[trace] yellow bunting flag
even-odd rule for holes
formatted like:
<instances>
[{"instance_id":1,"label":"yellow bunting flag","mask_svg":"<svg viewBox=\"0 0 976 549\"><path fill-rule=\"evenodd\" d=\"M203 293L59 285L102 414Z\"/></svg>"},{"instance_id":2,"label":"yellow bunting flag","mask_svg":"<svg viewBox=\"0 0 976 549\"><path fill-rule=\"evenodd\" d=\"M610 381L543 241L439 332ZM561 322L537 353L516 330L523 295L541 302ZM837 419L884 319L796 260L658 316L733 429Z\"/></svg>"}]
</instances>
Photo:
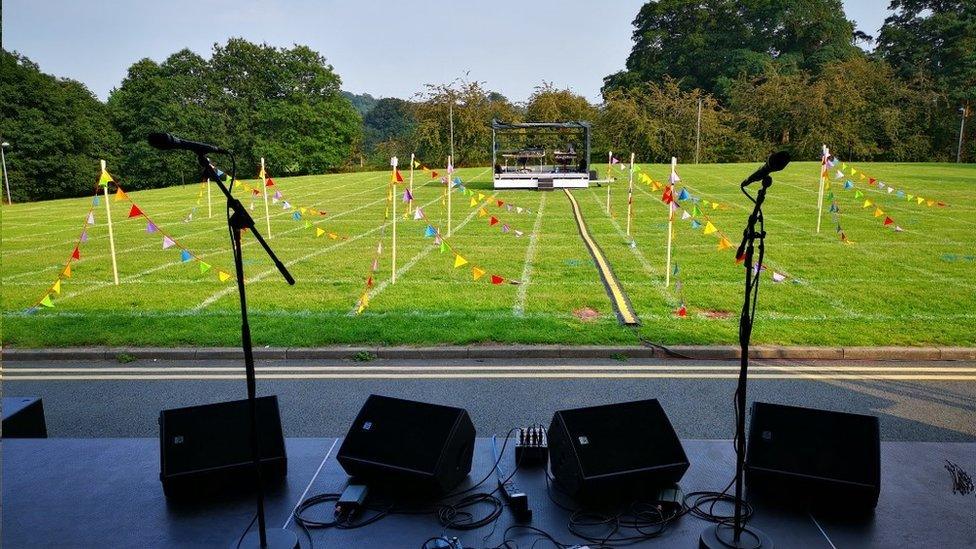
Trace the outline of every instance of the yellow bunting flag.
<instances>
[{"instance_id":1,"label":"yellow bunting flag","mask_svg":"<svg viewBox=\"0 0 976 549\"><path fill-rule=\"evenodd\" d=\"M467 260L458 254L456 254L454 263L454 267L457 268L464 265L468 263Z\"/></svg>"},{"instance_id":2,"label":"yellow bunting flag","mask_svg":"<svg viewBox=\"0 0 976 549\"><path fill-rule=\"evenodd\" d=\"M45 295L45 297L40 301L40 305L42 305L49 308L53 308L55 306L54 305L50 297L50 295Z\"/></svg>"},{"instance_id":3,"label":"yellow bunting flag","mask_svg":"<svg viewBox=\"0 0 976 549\"><path fill-rule=\"evenodd\" d=\"M110 174L106 170L102 170L99 180L98 184L102 187L107 187L108 183L113 180Z\"/></svg>"},{"instance_id":4,"label":"yellow bunting flag","mask_svg":"<svg viewBox=\"0 0 976 549\"><path fill-rule=\"evenodd\" d=\"M323 228L317 227L316 228L316 237L320 237L324 235L327 232L322 229Z\"/></svg>"},{"instance_id":5,"label":"yellow bunting flag","mask_svg":"<svg viewBox=\"0 0 976 549\"><path fill-rule=\"evenodd\" d=\"M873 205L873 202L871 200L867 199L866 199L863 204L862 208L867 208L872 205Z\"/></svg>"},{"instance_id":6,"label":"yellow bunting flag","mask_svg":"<svg viewBox=\"0 0 976 549\"><path fill-rule=\"evenodd\" d=\"M479 202L484 200L485 199L485 195L484 194L479 192L478 195L478 200Z\"/></svg>"},{"instance_id":7,"label":"yellow bunting flag","mask_svg":"<svg viewBox=\"0 0 976 549\"><path fill-rule=\"evenodd\" d=\"M921 197L916 197L917 202L920 206L924 201L925 199Z\"/></svg>"},{"instance_id":8,"label":"yellow bunting flag","mask_svg":"<svg viewBox=\"0 0 976 549\"><path fill-rule=\"evenodd\" d=\"M706 235L711 234L717 231L716 227L709 221L709 223L708 221L702 233Z\"/></svg>"},{"instance_id":9,"label":"yellow bunting flag","mask_svg":"<svg viewBox=\"0 0 976 549\"><path fill-rule=\"evenodd\" d=\"M357 310L357 314L361 313L368 306L369 302L368 292L364 292L361 297L359 306Z\"/></svg>"},{"instance_id":10,"label":"yellow bunting flag","mask_svg":"<svg viewBox=\"0 0 976 549\"><path fill-rule=\"evenodd\" d=\"M481 208L480 208L478 213L479 217L484 217L488 215L488 214L487 210L483 207Z\"/></svg>"},{"instance_id":11,"label":"yellow bunting flag","mask_svg":"<svg viewBox=\"0 0 976 549\"><path fill-rule=\"evenodd\" d=\"M935 201L930 199L928 200L926 200L926 205L930 207L934 205Z\"/></svg>"},{"instance_id":12,"label":"yellow bunting flag","mask_svg":"<svg viewBox=\"0 0 976 549\"><path fill-rule=\"evenodd\" d=\"M231 278L231 277L228 272L227 274L226 272L221 270L222 271L218 271L218 277L221 282L225 282Z\"/></svg>"},{"instance_id":13,"label":"yellow bunting flag","mask_svg":"<svg viewBox=\"0 0 976 549\"><path fill-rule=\"evenodd\" d=\"M125 193L119 188L115 194L114 197L115 201L120 201L126 199L127 197L126 193Z\"/></svg>"},{"instance_id":14,"label":"yellow bunting flag","mask_svg":"<svg viewBox=\"0 0 976 549\"><path fill-rule=\"evenodd\" d=\"M332 232L328 233L329 238L333 240L337 240L338 239L338 235L335 233Z\"/></svg>"},{"instance_id":15,"label":"yellow bunting flag","mask_svg":"<svg viewBox=\"0 0 976 549\"><path fill-rule=\"evenodd\" d=\"M470 201L470 207L473 207L477 205L478 203L478 201L474 198L476 197L472 197Z\"/></svg>"},{"instance_id":16,"label":"yellow bunting flag","mask_svg":"<svg viewBox=\"0 0 976 549\"><path fill-rule=\"evenodd\" d=\"M480 279L485 274L485 270L481 269L477 267L473 267L472 270L473 279L476 280Z\"/></svg>"},{"instance_id":17,"label":"yellow bunting flag","mask_svg":"<svg viewBox=\"0 0 976 549\"><path fill-rule=\"evenodd\" d=\"M59 278L55 283L52 288L53 290L56 294L60 294L61 292L61 281Z\"/></svg>"},{"instance_id":18,"label":"yellow bunting flag","mask_svg":"<svg viewBox=\"0 0 976 549\"><path fill-rule=\"evenodd\" d=\"M731 242L726 238L722 237L718 245L718 250L722 250L731 249L733 246Z\"/></svg>"}]
</instances>

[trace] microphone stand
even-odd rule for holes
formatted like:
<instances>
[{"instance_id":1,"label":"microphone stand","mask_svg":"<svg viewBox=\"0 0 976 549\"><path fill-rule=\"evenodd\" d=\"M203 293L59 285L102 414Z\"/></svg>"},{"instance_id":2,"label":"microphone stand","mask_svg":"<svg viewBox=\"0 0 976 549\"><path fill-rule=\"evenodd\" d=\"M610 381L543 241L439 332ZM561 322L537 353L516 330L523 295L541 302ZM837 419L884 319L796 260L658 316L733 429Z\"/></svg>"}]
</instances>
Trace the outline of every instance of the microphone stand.
<instances>
[{"instance_id":1,"label":"microphone stand","mask_svg":"<svg viewBox=\"0 0 976 549\"><path fill-rule=\"evenodd\" d=\"M773 549L773 541L759 529L746 525L743 515L743 483L745 452L745 419L747 376L749 357L749 347L758 296L758 291L764 251L764 240L766 236L762 206L766 197L766 193L772 182L771 176L765 175L755 199L749 195L744 186L740 189L754 204L754 208L748 219L736 259L743 258L745 269L745 290L739 325L740 369L735 396L735 410L736 428L734 444L736 456L734 519L731 525L726 521L710 527L701 534L699 549ZM753 263L757 239L758 243L758 258Z\"/></svg>"},{"instance_id":2,"label":"microphone stand","mask_svg":"<svg viewBox=\"0 0 976 549\"><path fill-rule=\"evenodd\" d=\"M198 159L204 176L215 182L227 199L228 225L232 243L241 314L241 330L245 367L250 420L250 441L255 477L258 530L241 537L232 547L239 548L244 547L299 549L299 542L296 534L286 529L266 528L264 508L264 489L261 468L260 443L257 425L256 380L245 292L241 235L244 230L248 230L262 246L286 281L292 286L295 282L291 275L256 229L254 221L240 201L232 196L231 191L224 183L224 174L217 170L205 154L199 152ZM232 173L232 185L237 173Z\"/></svg>"}]
</instances>

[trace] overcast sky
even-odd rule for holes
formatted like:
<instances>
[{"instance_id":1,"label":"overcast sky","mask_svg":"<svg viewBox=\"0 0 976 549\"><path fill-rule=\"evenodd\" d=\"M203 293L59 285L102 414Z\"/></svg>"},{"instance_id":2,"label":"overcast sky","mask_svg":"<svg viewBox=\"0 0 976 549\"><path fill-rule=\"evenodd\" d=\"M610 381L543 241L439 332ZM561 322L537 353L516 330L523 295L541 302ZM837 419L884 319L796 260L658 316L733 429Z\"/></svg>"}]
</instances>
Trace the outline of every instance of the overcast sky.
<instances>
[{"instance_id":1,"label":"overcast sky","mask_svg":"<svg viewBox=\"0 0 976 549\"><path fill-rule=\"evenodd\" d=\"M549 81L598 101L603 77L623 68L631 47L632 22L643 0L584 1L580 0L504 0L465 2L442 0L368 0L362 1L310 0L184 0L153 1L133 0L3 0L3 48L20 52L39 64L44 72L81 81L103 100L119 84L132 63L147 56L159 62L184 46L208 58L214 42L224 43L232 35L277 46L304 44L322 53L342 77L343 89L358 93L409 98L427 83L446 83L470 70L468 79L481 81L515 101L524 101L541 82ZM874 36L886 16L888 0L844 0L847 13L863 31Z\"/></svg>"}]
</instances>

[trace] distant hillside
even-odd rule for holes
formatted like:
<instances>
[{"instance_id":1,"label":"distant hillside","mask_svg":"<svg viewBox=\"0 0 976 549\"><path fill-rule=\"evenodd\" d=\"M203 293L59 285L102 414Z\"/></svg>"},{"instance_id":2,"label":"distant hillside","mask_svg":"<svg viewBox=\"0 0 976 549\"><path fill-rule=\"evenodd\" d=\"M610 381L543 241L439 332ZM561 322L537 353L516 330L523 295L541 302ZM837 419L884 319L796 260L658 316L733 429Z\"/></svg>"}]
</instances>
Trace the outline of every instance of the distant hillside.
<instances>
[{"instance_id":1,"label":"distant hillside","mask_svg":"<svg viewBox=\"0 0 976 549\"><path fill-rule=\"evenodd\" d=\"M368 93L356 94L346 91L341 91L342 95L349 99L357 111L364 117L375 105L378 100Z\"/></svg>"}]
</instances>

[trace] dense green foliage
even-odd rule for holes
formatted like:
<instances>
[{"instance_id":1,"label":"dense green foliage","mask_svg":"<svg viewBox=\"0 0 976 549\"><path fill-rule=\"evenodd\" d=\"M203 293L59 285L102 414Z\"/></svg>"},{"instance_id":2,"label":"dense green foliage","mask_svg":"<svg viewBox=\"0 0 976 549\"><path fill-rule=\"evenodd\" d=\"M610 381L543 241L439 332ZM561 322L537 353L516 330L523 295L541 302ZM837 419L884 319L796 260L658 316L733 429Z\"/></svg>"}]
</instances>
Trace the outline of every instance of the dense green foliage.
<instances>
[{"instance_id":1,"label":"dense green foliage","mask_svg":"<svg viewBox=\"0 0 976 549\"><path fill-rule=\"evenodd\" d=\"M87 88L75 81L59 79L41 73L36 65L24 57L0 50L0 138L12 145L6 150L9 181L14 200L19 201L41 197L59 197L76 196L92 191L98 176L98 159L105 159L113 163L118 160L121 144L120 136L110 122L106 109Z\"/></svg>"}]
</instances>

